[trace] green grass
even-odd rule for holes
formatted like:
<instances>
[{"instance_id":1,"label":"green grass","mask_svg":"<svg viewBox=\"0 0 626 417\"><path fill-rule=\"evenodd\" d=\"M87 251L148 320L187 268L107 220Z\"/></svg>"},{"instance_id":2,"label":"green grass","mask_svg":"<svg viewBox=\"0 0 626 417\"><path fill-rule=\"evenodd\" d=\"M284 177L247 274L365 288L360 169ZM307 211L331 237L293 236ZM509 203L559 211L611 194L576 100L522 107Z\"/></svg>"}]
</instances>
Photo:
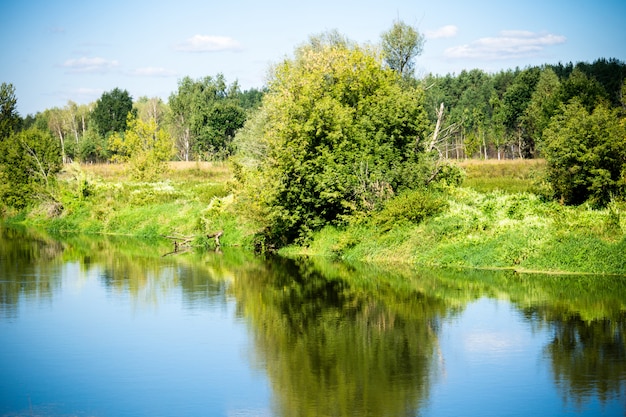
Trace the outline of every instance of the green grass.
<instances>
[{"instance_id":1,"label":"green grass","mask_svg":"<svg viewBox=\"0 0 626 417\"><path fill-rule=\"evenodd\" d=\"M128 235L149 239L155 239L163 235L174 235L195 236L197 242L204 242L201 237L219 230L225 231L221 244L244 246L250 245L255 228L243 218L235 215L230 184L232 173L226 164L194 163L171 163L169 171L154 182L139 182L130 180L122 164L86 165L82 166L68 165L60 177L58 198L63 206L62 215L50 217L42 207L35 207L28 213L18 213L10 222L42 227L53 233Z\"/></svg>"},{"instance_id":2,"label":"green grass","mask_svg":"<svg viewBox=\"0 0 626 417\"><path fill-rule=\"evenodd\" d=\"M509 193L498 191L484 193L468 188L450 190L448 197L449 209L418 222L400 222L390 229L380 227L373 222L359 222L340 229L328 227L317 233L308 247L289 247L281 252L287 256L306 255L348 260L359 260L384 264L404 263L424 266L485 269L507 269L523 272L579 273L596 274L626 274L626 219L621 216L617 225L609 209L595 211L589 207L564 207L555 202L545 202L538 196L528 193Z\"/></svg>"},{"instance_id":3,"label":"green grass","mask_svg":"<svg viewBox=\"0 0 626 417\"><path fill-rule=\"evenodd\" d=\"M534 191L543 176L545 172L545 160L530 160L519 159L515 160L470 160L457 163L466 173L466 178L463 183L463 186L483 192L499 190L509 193L530 192Z\"/></svg>"}]
</instances>

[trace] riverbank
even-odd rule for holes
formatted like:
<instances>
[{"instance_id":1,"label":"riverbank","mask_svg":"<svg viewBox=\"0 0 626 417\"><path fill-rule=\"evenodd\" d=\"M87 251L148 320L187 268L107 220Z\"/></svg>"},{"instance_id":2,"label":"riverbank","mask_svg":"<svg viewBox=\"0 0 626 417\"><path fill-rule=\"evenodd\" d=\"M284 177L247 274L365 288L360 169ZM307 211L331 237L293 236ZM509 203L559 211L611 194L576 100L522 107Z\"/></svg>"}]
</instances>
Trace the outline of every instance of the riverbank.
<instances>
[{"instance_id":1,"label":"riverbank","mask_svg":"<svg viewBox=\"0 0 626 417\"><path fill-rule=\"evenodd\" d=\"M332 259L362 261L380 264L404 264L441 267L491 269L511 269L522 272L533 271L557 273L626 274L626 208L623 203L612 203L607 209L597 210L589 206L567 207L552 201L545 201L533 192L534 179L542 168L541 162L467 162L463 167L468 174L462 187L447 190L437 198L442 199L441 209L418 219L395 215L383 222L374 218L356 219L345 227L327 227L315 233L306 246L292 246L279 250L285 256L318 256ZM157 182L141 183L129 181L121 165L67 166L59 179L58 204L44 203L26 213L7 213L8 222L43 228L52 233L64 233L131 235L148 239L158 239L164 236L192 237L193 246L209 246L214 243L206 236L223 230L221 245L253 248L255 235L263 226L242 215L245 209L234 204L231 186L233 173L227 164L195 163L172 163L168 172Z\"/></svg>"}]
</instances>

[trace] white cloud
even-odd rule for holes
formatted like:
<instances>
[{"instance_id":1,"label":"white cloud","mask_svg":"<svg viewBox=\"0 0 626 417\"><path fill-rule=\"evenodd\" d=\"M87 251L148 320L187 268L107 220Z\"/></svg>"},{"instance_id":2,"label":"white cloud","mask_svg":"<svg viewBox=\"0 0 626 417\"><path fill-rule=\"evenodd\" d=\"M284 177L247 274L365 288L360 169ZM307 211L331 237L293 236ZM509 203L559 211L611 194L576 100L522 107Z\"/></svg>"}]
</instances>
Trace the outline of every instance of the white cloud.
<instances>
[{"instance_id":1,"label":"white cloud","mask_svg":"<svg viewBox=\"0 0 626 417\"><path fill-rule=\"evenodd\" d=\"M431 39L450 38L455 37L458 31L458 27L454 25L445 25L435 30L425 31L426 38Z\"/></svg>"},{"instance_id":2,"label":"white cloud","mask_svg":"<svg viewBox=\"0 0 626 417\"><path fill-rule=\"evenodd\" d=\"M445 50L444 55L449 58L467 58L491 60L498 59L522 58L536 55L549 46L560 44L566 42L566 37L547 33L538 33L527 31L519 31L508 30L500 32L499 36L481 38L469 44L461 45L449 48Z\"/></svg>"},{"instance_id":3,"label":"white cloud","mask_svg":"<svg viewBox=\"0 0 626 417\"><path fill-rule=\"evenodd\" d=\"M160 67L144 67L142 68L138 68L131 72L131 76L132 75L143 77L168 77L175 76L177 73L174 71L170 70Z\"/></svg>"},{"instance_id":4,"label":"white cloud","mask_svg":"<svg viewBox=\"0 0 626 417\"><path fill-rule=\"evenodd\" d=\"M99 57L90 58L86 57L82 57L77 59L68 59L63 63L63 67L68 68L68 72L73 73L104 73L118 66L119 62L115 60L110 61Z\"/></svg>"},{"instance_id":5,"label":"white cloud","mask_svg":"<svg viewBox=\"0 0 626 417\"><path fill-rule=\"evenodd\" d=\"M239 42L232 38L223 36L218 36L200 35L198 34L175 46L175 49L179 51L190 52L207 52L230 51L236 51L241 50L241 46Z\"/></svg>"}]
</instances>

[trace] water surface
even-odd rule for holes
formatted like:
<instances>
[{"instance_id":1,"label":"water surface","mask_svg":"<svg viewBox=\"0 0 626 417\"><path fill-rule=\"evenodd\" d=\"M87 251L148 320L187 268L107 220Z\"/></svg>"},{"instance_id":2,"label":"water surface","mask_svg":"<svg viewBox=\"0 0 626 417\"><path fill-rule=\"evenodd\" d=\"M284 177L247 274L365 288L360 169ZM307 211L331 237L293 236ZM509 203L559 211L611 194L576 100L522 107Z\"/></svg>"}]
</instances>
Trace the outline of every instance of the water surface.
<instances>
[{"instance_id":1,"label":"water surface","mask_svg":"<svg viewBox=\"0 0 626 417\"><path fill-rule=\"evenodd\" d=\"M67 238L60 241L36 232L0 228L0 416L349 416L626 416L626 285L623 278L550 276L458 271L381 271L371 267L305 260L263 259L231 249L219 254L202 254L161 257L170 248L122 239Z\"/></svg>"}]
</instances>

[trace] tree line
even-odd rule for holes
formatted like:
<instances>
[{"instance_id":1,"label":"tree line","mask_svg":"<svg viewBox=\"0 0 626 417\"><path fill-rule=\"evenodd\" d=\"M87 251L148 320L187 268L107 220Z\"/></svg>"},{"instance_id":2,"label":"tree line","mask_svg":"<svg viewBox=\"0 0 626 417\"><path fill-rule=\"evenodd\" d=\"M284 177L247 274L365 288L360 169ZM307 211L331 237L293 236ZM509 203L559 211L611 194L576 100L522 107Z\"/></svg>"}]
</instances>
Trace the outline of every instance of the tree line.
<instances>
[{"instance_id":1,"label":"tree line","mask_svg":"<svg viewBox=\"0 0 626 417\"><path fill-rule=\"evenodd\" d=\"M626 105L626 97L623 91L623 83L626 78L626 64L615 59L602 59L591 62L549 64L522 69L518 68L491 74L478 69L442 76L429 74L421 80L426 92L427 109L432 122L437 121L442 102L444 106L442 117L446 122L447 131L440 148L447 158L533 158L543 156L544 132L553 116L563 113L565 106L577 100L589 113L599 106L622 111Z\"/></svg>"},{"instance_id":2,"label":"tree line","mask_svg":"<svg viewBox=\"0 0 626 417\"><path fill-rule=\"evenodd\" d=\"M419 196L404 199L423 202L424 191L459 182L459 169L445 161L454 158L546 158L551 196L571 205L589 201L602 207L615 197L626 196L626 64L614 59L600 59L592 63L548 65L489 73L477 69L444 76L430 74L420 78L415 75L415 59L423 50L424 38L415 28L396 20L391 29L383 33L379 45L360 45L335 31L312 36L295 50L293 55L272 67L266 88L241 91L237 82L228 84L223 75L181 79L168 100L142 97L134 101L127 91L117 88L104 94L94 103L82 106L70 101L64 108L54 108L23 119L17 114L15 91L12 85L3 83L0 93L0 175L5 182L0 194L15 207L25 206L28 200L10 183L22 157L31 185L30 194L45 193L53 176L65 162L128 161L134 178L147 180L159 173L162 160L204 160L233 158L238 185L238 197L267 225L268 244L285 244L327 224L339 224L350 218L378 210L394 197L421 189Z\"/></svg>"},{"instance_id":3,"label":"tree line","mask_svg":"<svg viewBox=\"0 0 626 417\"><path fill-rule=\"evenodd\" d=\"M48 132L58 140L64 162L75 161L90 163L114 161L118 152L112 144L111 137L116 134L124 134L132 120L138 120L142 123L155 122L158 129L166 133L173 144L174 152L169 158L188 161L197 160L223 159L232 153L231 141L236 131L242 127L248 112L259 106L263 91L258 89L242 90L236 81L229 85L222 73L197 79L186 77L179 80L177 90L171 94L167 102L157 97L151 98L144 96L134 100L127 90L116 88L103 94L96 102L80 105L70 100L64 107L56 107L22 118L16 117L15 130L26 130L33 127Z\"/></svg>"}]
</instances>

